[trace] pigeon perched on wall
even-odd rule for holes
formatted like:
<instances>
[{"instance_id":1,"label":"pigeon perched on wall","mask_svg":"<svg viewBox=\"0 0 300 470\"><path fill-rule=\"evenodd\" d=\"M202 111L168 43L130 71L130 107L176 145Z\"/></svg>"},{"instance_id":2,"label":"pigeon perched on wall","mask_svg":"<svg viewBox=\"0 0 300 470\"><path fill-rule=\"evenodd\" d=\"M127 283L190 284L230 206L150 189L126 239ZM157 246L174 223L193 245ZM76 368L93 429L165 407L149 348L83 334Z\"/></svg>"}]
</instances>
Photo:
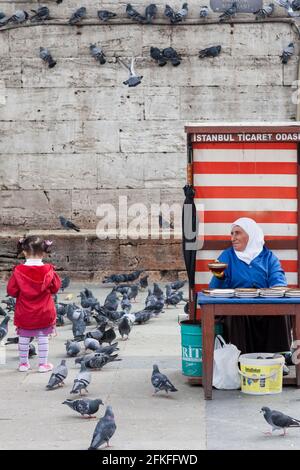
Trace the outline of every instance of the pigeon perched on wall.
<instances>
[{"instance_id":1,"label":"pigeon perched on wall","mask_svg":"<svg viewBox=\"0 0 300 470\"><path fill-rule=\"evenodd\" d=\"M225 20L230 19L230 20L236 15L237 11L237 3L235 0L230 7L224 11L224 13L219 16L219 21L222 22Z\"/></svg>"},{"instance_id":2,"label":"pigeon perched on wall","mask_svg":"<svg viewBox=\"0 0 300 470\"><path fill-rule=\"evenodd\" d=\"M133 8L131 4L127 4L126 9L126 13L129 18L130 18L134 21L136 21L140 23L144 23L146 20L146 18L140 14L137 10Z\"/></svg>"},{"instance_id":3,"label":"pigeon perched on wall","mask_svg":"<svg viewBox=\"0 0 300 470\"><path fill-rule=\"evenodd\" d=\"M290 43L283 51L281 56L280 56L282 64L287 64L290 58L295 52L294 44L292 43Z\"/></svg>"},{"instance_id":4,"label":"pigeon perched on wall","mask_svg":"<svg viewBox=\"0 0 300 470\"><path fill-rule=\"evenodd\" d=\"M39 55L42 60L47 63L49 68L53 68L56 64L56 62L53 58L48 48L40 47L39 51Z\"/></svg>"},{"instance_id":5,"label":"pigeon perched on wall","mask_svg":"<svg viewBox=\"0 0 300 470\"><path fill-rule=\"evenodd\" d=\"M175 14L175 23L181 22L182 21L187 17L188 13L188 5L189 4L185 3L181 6L183 7L176 13Z\"/></svg>"},{"instance_id":6,"label":"pigeon perched on wall","mask_svg":"<svg viewBox=\"0 0 300 470\"><path fill-rule=\"evenodd\" d=\"M60 364L56 367L54 369L49 379L49 381L46 387L48 389L52 389L55 387L60 387L64 385L64 381L66 378L68 374L68 369L66 365L66 360L63 359Z\"/></svg>"},{"instance_id":7,"label":"pigeon perched on wall","mask_svg":"<svg viewBox=\"0 0 300 470\"><path fill-rule=\"evenodd\" d=\"M88 450L95 450L99 447L106 442L108 448L109 446L109 441L114 434L116 430L116 425L112 408L111 406L107 406L105 414L102 418L100 418L95 428L90 446Z\"/></svg>"},{"instance_id":8,"label":"pigeon perched on wall","mask_svg":"<svg viewBox=\"0 0 300 470\"><path fill-rule=\"evenodd\" d=\"M85 415L89 418L96 418L96 416L91 416L97 412L99 408L101 404L102 406L104 402L100 399L93 399L83 398L81 399L73 400L67 399L61 404L65 404L75 411L79 413L84 419Z\"/></svg>"},{"instance_id":9,"label":"pigeon perched on wall","mask_svg":"<svg viewBox=\"0 0 300 470\"><path fill-rule=\"evenodd\" d=\"M271 16L273 14L275 6L274 7L274 3L270 3L269 5L263 6L264 7L252 13L256 16L255 20L264 19Z\"/></svg>"},{"instance_id":10,"label":"pigeon perched on wall","mask_svg":"<svg viewBox=\"0 0 300 470\"><path fill-rule=\"evenodd\" d=\"M153 370L151 378L151 382L155 390L154 394L155 394L160 391L164 390L168 394L169 391L174 392L178 391L170 381L167 376L161 373L160 372L158 367L155 363L153 366Z\"/></svg>"},{"instance_id":11,"label":"pigeon perched on wall","mask_svg":"<svg viewBox=\"0 0 300 470\"><path fill-rule=\"evenodd\" d=\"M66 351L68 356L71 357L75 357L80 351L80 346L78 342L68 340L65 344L66 346Z\"/></svg>"},{"instance_id":12,"label":"pigeon perched on wall","mask_svg":"<svg viewBox=\"0 0 300 470\"><path fill-rule=\"evenodd\" d=\"M123 338L126 334L126 339L128 339L130 331L131 331L131 327L129 319L125 316L126 317L122 317L119 323L118 328L118 329L123 341Z\"/></svg>"},{"instance_id":13,"label":"pigeon perched on wall","mask_svg":"<svg viewBox=\"0 0 300 470\"><path fill-rule=\"evenodd\" d=\"M270 408L266 407L262 407L260 412L264 414L263 415L268 424L272 427L272 431L267 434L272 434L274 430L284 429L283 430L283 435L287 434L286 433L286 429L290 427L300 427L300 421L282 413L282 412L275 410L271 410Z\"/></svg>"},{"instance_id":14,"label":"pigeon perched on wall","mask_svg":"<svg viewBox=\"0 0 300 470\"><path fill-rule=\"evenodd\" d=\"M276 0L276 3L280 6L285 9L289 17L298 17L300 13L296 13L295 10L292 5L293 2L290 0Z\"/></svg>"},{"instance_id":15,"label":"pigeon perched on wall","mask_svg":"<svg viewBox=\"0 0 300 470\"><path fill-rule=\"evenodd\" d=\"M173 25L176 21L175 20L175 12L172 7L171 7L167 4L166 4L164 12L164 15L169 18L170 21Z\"/></svg>"},{"instance_id":16,"label":"pigeon perched on wall","mask_svg":"<svg viewBox=\"0 0 300 470\"><path fill-rule=\"evenodd\" d=\"M81 363L81 368L79 373L74 381L72 389L70 393L75 394L80 393L80 395L82 394L82 390L85 390L86 393L88 393L87 387L91 382L91 374L87 369L83 360Z\"/></svg>"},{"instance_id":17,"label":"pigeon perched on wall","mask_svg":"<svg viewBox=\"0 0 300 470\"><path fill-rule=\"evenodd\" d=\"M22 10L17 10L9 19L8 17L7 23L12 22L10 23L19 24L26 22L29 17L28 13L26 11Z\"/></svg>"},{"instance_id":18,"label":"pigeon perched on wall","mask_svg":"<svg viewBox=\"0 0 300 470\"><path fill-rule=\"evenodd\" d=\"M8 15L7 17L6 14L4 12L0 11L0 27L5 26L7 23L9 19Z\"/></svg>"},{"instance_id":19,"label":"pigeon perched on wall","mask_svg":"<svg viewBox=\"0 0 300 470\"><path fill-rule=\"evenodd\" d=\"M293 10L296 11L300 10L300 0L293 0L291 4Z\"/></svg>"},{"instance_id":20,"label":"pigeon perched on wall","mask_svg":"<svg viewBox=\"0 0 300 470\"><path fill-rule=\"evenodd\" d=\"M159 48L155 47L151 47L150 50L150 54L151 58L152 58L157 61L157 62L159 66L163 66L166 65L167 61L163 56L162 52Z\"/></svg>"},{"instance_id":21,"label":"pigeon perched on wall","mask_svg":"<svg viewBox=\"0 0 300 470\"><path fill-rule=\"evenodd\" d=\"M8 332L8 323L10 319L10 316L7 315L3 320L0 325L0 341L2 341L7 334Z\"/></svg>"},{"instance_id":22,"label":"pigeon perched on wall","mask_svg":"<svg viewBox=\"0 0 300 470\"><path fill-rule=\"evenodd\" d=\"M90 44L89 48L92 56L93 56L96 61L97 61L102 65L106 63L106 57L102 49L102 48L96 46L96 44Z\"/></svg>"},{"instance_id":23,"label":"pigeon perched on wall","mask_svg":"<svg viewBox=\"0 0 300 470\"><path fill-rule=\"evenodd\" d=\"M30 10L34 13L35 13L30 19L31 22L38 22L48 20L50 19L50 12L48 7L47 6L44 6L40 7L36 10Z\"/></svg>"},{"instance_id":24,"label":"pigeon perched on wall","mask_svg":"<svg viewBox=\"0 0 300 470\"><path fill-rule=\"evenodd\" d=\"M221 46L219 45L217 46L212 46L199 51L199 58L210 57L216 57L220 54L221 50Z\"/></svg>"},{"instance_id":25,"label":"pigeon perched on wall","mask_svg":"<svg viewBox=\"0 0 300 470\"><path fill-rule=\"evenodd\" d=\"M135 59L133 58L132 58L130 66L126 64L119 58L118 59L119 63L126 69L129 71L129 78L125 81L123 83L124 85L128 85L128 87L134 87L140 84L143 77L144 76L138 76L135 71L134 68L134 63Z\"/></svg>"},{"instance_id":26,"label":"pigeon perched on wall","mask_svg":"<svg viewBox=\"0 0 300 470\"><path fill-rule=\"evenodd\" d=\"M109 11L107 10L98 10L97 14L99 19L105 22L106 22L113 18L117 16L117 14Z\"/></svg>"},{"instance_id":27,"label":"pigeon perched on wall","mask_svg":"<svg viewBox=\"0 0 300 470\"><path fill-rule=\"evenodd\" d=\"M77 24L83 20L86 17L87 11L86 7L81 7L75 11L71 16L69 20L69 24L74 25L72 24Z\"/></svg>"},{"instance_id":28,"label":"pigeon perched on wall","mask_svg":"<svg viewBox=\"0 0 300 470\"><path fill-rule=\"evenodd\" d=\"M76 232L80 232L80 228L74 224L74 223L67 219L62 216L59 216L60 224L61 222L62 227L68 230L72 229L76 231Z\"/></svg>"},{"instance_id":29,"label":"pigeon perched on wall","mask_svg":"<svg viewBox=\"0 0 300 470\"><path fill-rule=\"evenodd\" d=\"M151 24L155 18L157 14L157 5L152 3L146 7L145 12L146 23Z\"/></svg>"},{"instance_id":30,"label":"pigeon perched on wall","mask_svg":"<svg viewBox=\"0 0 300 470\"><path fill-rule=\"evenodd\" d=\"M202 6L200 9L200 18L207 18L209 14L209 8L206 6Z\"/></svg>"}]
</instances>

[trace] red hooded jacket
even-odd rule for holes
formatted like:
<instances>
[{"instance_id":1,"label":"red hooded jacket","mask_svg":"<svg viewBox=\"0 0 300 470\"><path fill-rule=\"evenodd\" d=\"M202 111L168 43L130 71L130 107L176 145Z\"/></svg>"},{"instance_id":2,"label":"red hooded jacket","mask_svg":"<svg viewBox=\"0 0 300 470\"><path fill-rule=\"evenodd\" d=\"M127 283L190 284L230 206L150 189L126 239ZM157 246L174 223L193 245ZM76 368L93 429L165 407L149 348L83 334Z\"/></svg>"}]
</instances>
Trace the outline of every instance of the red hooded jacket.
<instances>
[{"instance_id":1,"label":"red hooded jacket","mask_svg":"<svg viewBox=\"0 0 300 470\"><path fill-rule=\"evenodd\" d=\"M56 313L54 301L52 297L59 289L61 285L61 281L51 264L46 264L39 266L18 265L14 269L12 275L8 282L7 289L8 296L16 297L16 305L14 319L14 324L18 327L26 329L36 329L43 328L55 325L56 321Z\"/></svg>"}]
</instances>

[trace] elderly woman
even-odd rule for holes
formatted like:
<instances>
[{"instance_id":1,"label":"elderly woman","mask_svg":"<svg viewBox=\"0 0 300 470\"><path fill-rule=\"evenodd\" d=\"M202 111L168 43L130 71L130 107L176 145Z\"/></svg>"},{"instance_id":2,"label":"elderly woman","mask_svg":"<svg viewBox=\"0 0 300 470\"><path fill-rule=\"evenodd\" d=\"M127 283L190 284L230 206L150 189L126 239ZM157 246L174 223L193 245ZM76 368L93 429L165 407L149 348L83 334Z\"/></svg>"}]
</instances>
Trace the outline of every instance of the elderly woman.
<instances>
[{"instance_id":1,"label":"elderly woman","mask_svg":"<svg viewBox=\"0 0 300 470\"><path fill-rule=\"evenodd\" d=\"M241 218L232 223L231 234L232 247L223 251L218 260L229 265L223 273L215 273L210 283L209 288L267 288L287 285L285 274L277 257L268 249L264 245L264 236L262 230L255 221L249 218ZM224 336L228 342L235 344L243 353L260 352L276 352L289 351L291 343L291 330L289 317L278 316L274 317L226 317L224 327Z\"/></svg>"}]
</instances>

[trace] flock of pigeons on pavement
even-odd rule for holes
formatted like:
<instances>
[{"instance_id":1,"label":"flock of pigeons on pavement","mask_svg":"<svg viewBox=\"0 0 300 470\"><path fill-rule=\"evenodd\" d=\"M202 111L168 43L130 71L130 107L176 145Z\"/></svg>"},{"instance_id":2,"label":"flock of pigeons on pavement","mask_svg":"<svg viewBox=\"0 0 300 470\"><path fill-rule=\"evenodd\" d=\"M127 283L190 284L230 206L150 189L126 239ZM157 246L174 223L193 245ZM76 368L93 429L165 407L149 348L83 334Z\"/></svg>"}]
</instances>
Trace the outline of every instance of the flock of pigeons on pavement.
<instances>
[{"instance_id":1,"label":"flock of pigeons on pavement","mask_svg":"<svg viewBox=\"0 0 300 470\"><path fill-rule=\"evenodd\" d=\"M166 285L166 295L156 282L151 290L148 285L148 275L142 275L144 271L139 270L126 274L114 274L103 279L104 284L113 282L114 286L102 305L90 289L85 288L79 293L80 305L74 303L58 301L58 295L54 296L57 315L57 326L66 325L66 318L72 327L73 337L65 342L66 349L65 354L67 358L74 358L76 367L80 364L80 370L74 381L69 395L80 395L78 399L66 399L63 403L83 417L91 418L103 403L100 398L90 399L85 396L88 392L88 387L92 380L92 372L100 370L109 363L122 360L118 356L117 329L122 340L127 340L134 325L140 325L148 322L162 313L165 307L176 306L184 300L182 288L186 281L177 281ZM105 443L109 446L109 442L116 429L114 414L111 406L107 406L104 416L99 419L93 434L89 450L96 449ZM69 373L65 357L54 369L46 386L47 391L62 387ZM151 379L155 394L160 391L173 392L178 391L168 378L160 372L158 366L154 363ZM5 309L0 307L0 313L4 318L0 325L0 342L4 339L8 332L8 323L15 307L15 298L8 297L1 302L5 305ZM132 313L132 305L141 290L148 288L148 294L145 300L145 307L141 310ZM70 278L66 276L62 279L61 294L70 286ZM6 338L6 345L18 344L18 337ZM29 357L36 355L35 345L30 341ZM65 297L72 300L74 294L70 294Z\"/></svg>"},{"instance_id":2,"label":"flock of pigeons on pavement","mask_svg":"<svg viewBox=\"0 0 300 470\"><path fill-rule=\"evenodd\" d=\"M5 26L10 24L21 25L28 21L32 23L44 23L45 21L53 19L47 6L41 6L35 10L31 10L32 16L25 10L18 10L11 16L7 16L4 12L0 11L0 29ZM162 48L151 46L150 51L151 58L156 61L160 67L164 66L169 62L174 66L180 65L182 58L173 47ZM127 4L125 10L126 16L135 22L141 24L152 24L158 15L158 7L153 3L146 7L143 14L133 8L131 4ZM127 64L121 58L117 57L116 60L129 74L128 79L122 82L129 87L135 87L141 83L143 76L136 73L134 67L135 58L132 57L131 62ZM172 25L182 23L188 16L188 3L183 3L182 8L176 11L166 3L163 16L167 17ZM300 17L300 0L277 0L277 4L284 9L290 17ZM101 46L94 44L88 45L91 56L100 64L103 65L106 63L106 55ZM87 16L87 11L86 7L80 7L74 11L68 21L71 26L76 25L80 25ZM230 21L238 14L239 10L238 3L234 0L232 5L219 16L219 22ZM47 64L49 68L53 68L58 63L54 59L48 47L40 46L39 51L39 57ZM264 6L254 13L256 20L263 20L273 15L275 7L273 2ZM199 51L199 58L202 59L206 57L217 57L221 51L221 45L214 45ZM282 63L286 64L292 55L295 53L294 45L291 41L283 50L280 56ZM108 22L115 18L117 14L107 10L99 10L97 13L98 19L102 22ZM199 14L200 18L206 21L210 14L209 6L201 6Z\"/></svg>"}]
</instances>

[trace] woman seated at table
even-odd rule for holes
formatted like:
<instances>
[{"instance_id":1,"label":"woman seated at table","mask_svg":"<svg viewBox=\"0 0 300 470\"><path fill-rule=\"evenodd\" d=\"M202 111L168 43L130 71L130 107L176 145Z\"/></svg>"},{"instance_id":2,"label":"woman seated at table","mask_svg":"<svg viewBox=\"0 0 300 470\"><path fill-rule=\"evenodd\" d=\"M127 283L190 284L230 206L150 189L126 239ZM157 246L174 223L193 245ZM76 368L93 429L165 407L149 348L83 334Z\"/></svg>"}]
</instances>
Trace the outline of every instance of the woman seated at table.
<instances>
[{"instance_id":1,"label":"woman seated at table","mask_svg":"<svg viewBox=\"0 0 300 470\"><path fill-rule=\"evenodd\" d=\"M210 288L267 288L287 285L285 274L277 257L268 249L264 245L264 235L262 230L252 218L241 218L232 223L231 234L232 247L223 251L218 260L229 265L222 273L215 273L209 285ZM261 352L282 352L290 350L291 342L291 331L290 318L286 316L264 316L252 317L248 316L240 317L225 317L224 334L226 341L236 345L242 353Z\"/></svg>"}]
</instances>

